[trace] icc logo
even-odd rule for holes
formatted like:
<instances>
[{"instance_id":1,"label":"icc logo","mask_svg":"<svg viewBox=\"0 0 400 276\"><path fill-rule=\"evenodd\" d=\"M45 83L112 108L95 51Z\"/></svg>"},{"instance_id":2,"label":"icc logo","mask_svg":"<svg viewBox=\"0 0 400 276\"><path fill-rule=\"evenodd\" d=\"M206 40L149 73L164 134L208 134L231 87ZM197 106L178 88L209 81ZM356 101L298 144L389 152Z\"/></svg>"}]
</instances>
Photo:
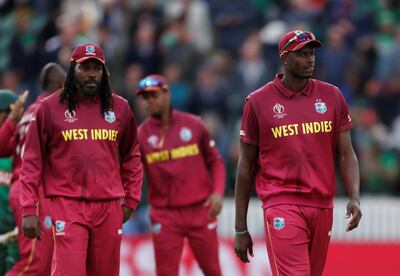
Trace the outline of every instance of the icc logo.
<instances>
[{"instance_id":1,"label":"icc logo","mask_svg":"<svg viewBox=\"0 0 400 276\"><path fill-rule=\"evenodd\" d=\"M285 117L288 114L284 113L285 109L284 106L278 103L276 103L273 107L273 112L276 114L272 117L280 119Z\"/></svg>"},{"instance_id":2,"label":"icc logo","mask_svg":"<svg viewBox=\"0 0 400 276\"><path fill-rule=\"evenodd\" d=\"M74 110L71 112L67 109L64 113L66 123L67 122L72 123L76 121L77 120L76 116L76 112Z\"/></svg>"}]
</instances>

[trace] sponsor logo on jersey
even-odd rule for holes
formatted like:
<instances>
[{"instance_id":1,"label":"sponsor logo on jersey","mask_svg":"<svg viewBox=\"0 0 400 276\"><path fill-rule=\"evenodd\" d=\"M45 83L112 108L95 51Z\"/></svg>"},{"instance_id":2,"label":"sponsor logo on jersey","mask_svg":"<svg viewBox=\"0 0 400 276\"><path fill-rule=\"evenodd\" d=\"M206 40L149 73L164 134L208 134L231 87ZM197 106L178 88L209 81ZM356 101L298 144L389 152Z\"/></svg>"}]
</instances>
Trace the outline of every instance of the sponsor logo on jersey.
<instances>
[{"instance_id":1,"label":"sponsor logo on jersey","mask_svg":"<svg viewBox=\"0 0 400 276\"><path fill-rule=\"evenodd\" d=\"M285 226L285 222L284 218L280 217L275 217L273 220L273 226L276 230L280 230L284 228Z\"/></svg>"},{"instance_id":2,"label":"sponsor logo on jersey","mask_svg":"<svg viewBox=\"0 0 400 276\"><path fill-rule=\"evenodd\" d=\"M118 235L122 235L123 233L123 229L118 229Z\"/></svg>"},{"instance_id":3,"label":"sponsor logo on jersey","mask_svg":"<svg viewBox=\"0 0 400 276\"><path fill-rule=\"evenodd\" d=\"M323 114L327 111L327 107L325 103L320 100L322 99L318 99L315 103L315 109L318 113Z\"/></svg>"},{"instance_id":4,"label":"sponsor logo on jersey","mask_svg":"<svg viewBox=\"0 0 400 276\"><path fill-rule=\"evenodd\" d=\"M58 236L60 236L65 235L65 231L64 233L65 227L65 221L57 220L55 222L55 227L56 231L55 235Z\"/></svg>"},{"instance_id":5,"label":"sponsor logo on jersey","mask_svg":"<svg viewBox=\"0 0 400 276\"><path fill-rule=\"evenodd\" d=\"M352 120L350 114L348 114L348 121L351 122L352 122Z\"/></svg>"},{"instance_id":6,"label":"sponsor logo on jersey","mask_svg":"<svg viewBox=\"0 0 400 276\"><path fill-rule=\"evenodd\" d=\"M328 237L331 237L332 233L332 231L331 229L328 233Z\"/></svg>"},{"instance_id":7,"label":"sponsor logo on jersey","mask_svg":"<svg viewBox=\"0 0 400 276\"><path fill-rule=\"evenodd\" d=\"M192 138L192 133L190 129L186 127L183 127L180 131L180 137L182 141L187 142L191 140Z\"/></svg>"},{"instance_id":8,"label":"sponsor logo on jersey","mask_svg":"<svg viewBox=\"0 0 400 276\"><path fill-rule=\"evenodd\" d=\"M239 135L242 136L246 136L245 130L240 129L240 131Z\"/></svg>"},{"instance_id":9,"label":"sponsor logo on jersey","mask_svg":"<svg viewBox=\"0 0 400 276\"><path fill-rule=\"evenodd\" d=\"M104 113L104 118L106 122L111 123L115 122L116 118L115 113L112 111L108 111Z\"/></svg>"},{"instance_id":10,"label":"sponsor logo on jersey","mask_svg":"<svg viewBox=\"0 0 400 276\"><path fill-rule=\"evenodd\" d=\"M152 135L148 137L147 142L151 148L156 149L158 148L159 143L159 139L156 135Z\"/></svg>"},{"instance_id":11,"label":"sponsor logo on jersey","mask_svg":"<svg viewBox=\"0 0 400 276\"><path fill-rule=\"evenodd\" d=\"M272 117L280 119L281 119L288 115L285 113L285 109L284 106L278 103L276 103L273 107L273 112L276 114Z\"/></svg>"},{"instance_id":12,"label":"sponsor logo on jersey","mask_svg":"<svg viewBox=\"0 0 400 276\"><path fill-rule=\"evenodd\" d=\"M75 122L76 120L77 122L76 114L77 113L73 110L71 113L68 109L64 112L65 119L64 121L71 123Z\"/></svg>"}]
</instances>

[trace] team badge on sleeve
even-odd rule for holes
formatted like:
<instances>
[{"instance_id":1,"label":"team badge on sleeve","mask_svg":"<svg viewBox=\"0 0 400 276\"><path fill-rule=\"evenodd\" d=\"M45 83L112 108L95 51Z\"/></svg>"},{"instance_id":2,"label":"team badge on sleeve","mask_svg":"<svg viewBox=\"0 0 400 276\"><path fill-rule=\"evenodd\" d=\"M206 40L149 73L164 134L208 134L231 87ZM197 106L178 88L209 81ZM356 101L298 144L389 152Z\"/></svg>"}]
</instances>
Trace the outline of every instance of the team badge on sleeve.
<instances>
[{"instance_id":1,"label":"team badge on sleeve","mask_svg":"<svg viewBox=\"0 0 400 276\"><path fill-rule=\"evenodd\" d=\"M112 111L108 111L104 113L104 117L105 121L109 122L107 123L111 123L115 122L116 118L115 113Z\"/></svg>"},{"instance_id":2,"label":"team badge on sleeve","mask_svg":"<svg viewBox=\"0 0 400 276\"><path fill-rule=\"evenodd\" d=\"M318 113L323 114L327 111L327 107L326 104L319 99L315 102L315 109Z\"/></svg>"},{"instance_id":3,"label":"team badge on sleeve","mask_svg":"<svg viewBox=\"0 0 400 276\"><path fill-rule=\"evenodd\" d=\"M284 218L280 217L275 217L273 220L273 226L276 230L280 230L284 228L285 226L285 222Z\"/></svg>"},{"instance_id":4,"label":"team badge on sleeve","mask_svg":"<svg viewBox=\"0 0 400 276\"><path fill-rule=\"evenodd\" d=\"M186 127L183 127L180 132L180 137L182 141L186 142L190 141L192 137L192 133L190 129Z\"/></svg>"}]
</instances>

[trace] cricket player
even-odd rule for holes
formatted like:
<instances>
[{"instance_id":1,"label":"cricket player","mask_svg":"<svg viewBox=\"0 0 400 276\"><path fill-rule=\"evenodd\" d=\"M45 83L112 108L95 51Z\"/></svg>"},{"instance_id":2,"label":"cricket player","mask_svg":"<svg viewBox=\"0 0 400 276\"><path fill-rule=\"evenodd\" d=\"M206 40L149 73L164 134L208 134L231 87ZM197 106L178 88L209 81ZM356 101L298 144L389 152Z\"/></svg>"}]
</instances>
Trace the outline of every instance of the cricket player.
<instances>
[{"instance_id":1,"label":"cricket player","mask_svg":"<svg viewBox=\"0 0 400 276\"><path fill-rule=\"evenodd\" d=\"M298 30L289 32L282 37L279 43L279 52L284 72L276 75L275 79L250 94L245 101L240 134L240 153L235 189L236 219L235 252L242 262L249 262L248 254L253 255L251 237L248 231L246 221L250 190L254 183L264 211L265 234L269 259L273 275L317 276L322 275L332 228L332 211L335 192L335 160L338 160L339 169L348 193L347 217L351 217L346 230L350 231L357 227L361 218L359 195L359 171L357 158L352 147L350 132L352 124L347 104L338 88L332 85L312 78L315 62L315 48L323 46L312 33Z\"/></svg>"},{"instance_id":2,"label":"cricket player","mask_svg":"<svg viewBox=\"0 0 400 276\"><path fill-rule=\"evenodd\" d=\"M152 235L155 253L157 276L177 276L179 272L179 264L185 238L187 239L201 268L205 275L212 276L221 275L218 254L217 222L216 217L221 212L225 183L225 168L214 141L211 137L205 125L199 117L173 109L170 104L171 96L166 79L159 75L150 75L140 81L137 95L143 98L147 110L150 116L139 126L138 134L143 163L149 186L149 202L151 206L150 217L152 225Z\"/></svg>"},{"instance_id":3,"label":"cricket player","mask_svg":"<svg viewBox=\"0 0 400 276\"><path fill-rule=\"evenodd\" d=\"M18 245L20 256L19 260L7 274L7 276L27 275L50 275L52 262L53 250L54 246L52 232L52 225L50 215L50 200L44 198L42 185L39 185L39 194L38 211L42 232L40 241L25 237L23 233L22 226L21 205L19 199L20 184L18 180L25 147L26 134L28 130L29 123L35 119L35 114L37 111L41 100L62 88L66 79L66 73L57 63L48 63L42 69L40 75L40 81L43 91L38 97L35 102L31 104L17 125L10 120L7 122L13 130L10 140L13 145L13 169L12 184L10 192L10 203L14 217L18 227Z\"/></svg>"},{"instance_id":4,"label":"cricket player","mask_svg":"<svg viewBox=\"0 0 400 276\"><path fill-rule=\"evenodd\" d=\"M114 276L119 275L120 249L122 225L132 214L140 199L142 180L142 169L136 135L136 123L135 118L126 100L113 93L110 87L108 74L102 49L93 44L81 44L72 52L71 61L64 88L41 101L35 118L29 126L20 177L20 201L22 208L22 226L24 235L30 238L40 238L42 230L37 215L37 205L40 194L40 184L43 183L44 195L51 200L51 218L54 228L54 241L55 245L53 275L62 275L75 276L79 275Z\"/></svg>"},{"instance_id":5,"label":"cricket player","mask_svg":"<svg viewBox=\"0 0 400 276\"><path fill-rule=\"evenodd\" d=\"M11 105L14 104L17 99L17 94L10 90L4 89L0 89L0 156L3 156L0 159L0 234L3 237L12 231L16 226L9 203L9 194L12 172L12 150L8 150L9 138L7 135L9 132L8 127L4 124L9 120L18 121L20 116L11 110ZM0 242L0 275L4 275L17 260L18 258L18 252L16 242L4 238L4 242Z\"/></svg>"}]
</instances>

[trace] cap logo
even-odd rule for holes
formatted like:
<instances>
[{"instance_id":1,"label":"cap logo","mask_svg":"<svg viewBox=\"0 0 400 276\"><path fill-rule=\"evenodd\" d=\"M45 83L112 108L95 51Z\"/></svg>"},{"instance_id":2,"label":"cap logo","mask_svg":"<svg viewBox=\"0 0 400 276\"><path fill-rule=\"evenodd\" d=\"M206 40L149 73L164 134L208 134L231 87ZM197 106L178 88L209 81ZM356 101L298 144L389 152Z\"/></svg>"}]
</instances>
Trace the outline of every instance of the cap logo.
<instances>
[{"instance_id":1,"label":"cap logo","mask_svg":"<svg viewBox=\"0 0 400 276\"><path fill-rule=\"evenodd\" d=\"M86 54L89 55L95 55L95 47L92 45L86 45L85 50L86 50Z\"/></svg>"}]
</instances>

